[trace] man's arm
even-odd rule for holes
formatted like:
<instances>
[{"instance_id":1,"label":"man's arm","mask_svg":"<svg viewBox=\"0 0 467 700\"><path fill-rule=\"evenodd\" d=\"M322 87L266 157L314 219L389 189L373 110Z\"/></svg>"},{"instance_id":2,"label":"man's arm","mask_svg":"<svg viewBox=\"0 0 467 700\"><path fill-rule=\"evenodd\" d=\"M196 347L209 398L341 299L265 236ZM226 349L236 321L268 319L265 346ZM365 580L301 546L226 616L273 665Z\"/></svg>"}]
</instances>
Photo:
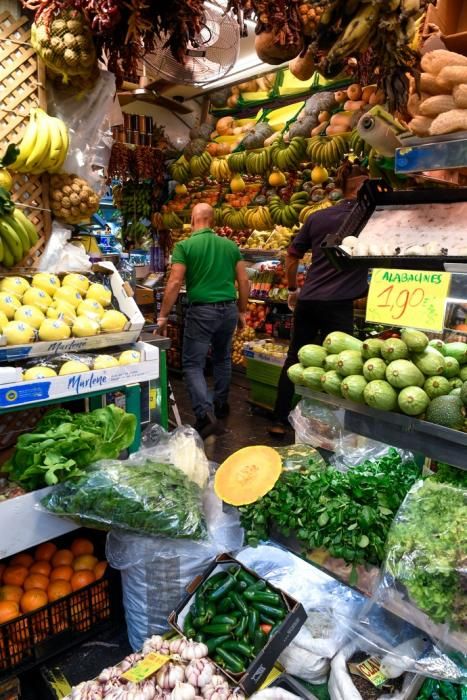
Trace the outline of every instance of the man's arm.
<instances>
[{"instance_id":1,"label":"man's arm","mask_svg":"<svg viewBox=\"0 0 467 700\"><path fill-rule=\"evenodd\" d=\"M172 266L169 278L166 286L159 316L157 320L157 325L160 330L163 330L167 324L169 314L173 306L176 302L185 278L186 266L179 263L174 263Z\"/></svg>"},{"instance_id":2,"label":"man's arm","mask_svg":"<svg viewBox=\"0 0 467 700\"><path fill-rule=\"evenodd\" d=\"M238 290L239 325L240 330L245 326L245 312L246 314L250 289L250 285L246 269L245 261L239 261L236 265L236 279Z\"/></svg>"},{"instance_id":3,"label":"man's arm","mask_svg":"<svg viewBox=\"0 0 467 700\"><path fill-rule=\"evenodd\" d=\"M295 291L297 287L297 276L299 265L299 258L294 255L291 255L289 251L286 256L285 265L288 286L289 290Z\"/></svg>"}]
</instances>

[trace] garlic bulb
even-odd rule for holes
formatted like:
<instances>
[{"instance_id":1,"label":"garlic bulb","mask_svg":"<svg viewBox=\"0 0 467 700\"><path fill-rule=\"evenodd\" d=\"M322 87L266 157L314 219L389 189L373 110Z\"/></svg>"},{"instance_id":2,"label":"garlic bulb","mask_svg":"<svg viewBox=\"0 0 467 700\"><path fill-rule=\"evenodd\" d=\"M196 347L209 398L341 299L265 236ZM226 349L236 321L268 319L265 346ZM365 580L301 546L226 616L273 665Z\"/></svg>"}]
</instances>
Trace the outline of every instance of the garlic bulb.
<instances>
[{"instance_id":1,"label":"garlic bulb","mask_svg":"<svg viewBox=\"0 0 467 700\"><path fill-rule=\"evenodd\" d=\"M172 663L167 663L157 673L156 677L157 683L162 689L173 689L178 682L183 682L185 678L185 672L183 667Z\"/></svg>"},{"instance_id":2,"label":"garlic bulb","mask_svg":"<svg viewBox=\"0 0 467 700\"><path fill-rule=\"evenodd\" d=\"M225 678L219 675L213 675L210 683L201 688L201 693L205 700L226 700L230 694L230 690L227 682Z\"/></svg>"},{"instance_id":3,"label":"garlic bulb","mask_svg":"<svg viewBox=\"0 0 467 700\"><path fill-rule=\"evenodd\" d=\"M202 643L192 642L188 642L181 652L180 655L183 660L192 661L190 660L206 657L208 656L208 649L206 645Z\"/></svg>"},{"instance_id":4,"label":"garlic bulb","mask_svg":"<svg viewBox=\"0 0 467 700\"><path fill-rule=\"evenodd\" d=\"M185 675L187 682L194 686L202 687L210 683L215 670L215 668L213 664L205 658L192 660L185 669Z\"/></svg>"},{"instance_id":5,"label":"garlic bulb","mask_svg":"<svg viewBox=\"0 0 467 700\"><path fill-rule=\"evenodd\" d=\"M196 693L195 689L191 684L178 682L177 683L170 696L171 700L194 700Z\"/></svg>"},{"instance_id":6,"label":"garlic bulb","mask_svg":"<svg viewBox=\"0 0 467 700\"><path fill-rule=\"evenodd\" d=\"M169 652L172 654L181 654L186 647L188 643L185 639L181 638L179 638L172 640L169 644Z\"/></svg>"},{"instance_id":7,"label":"garlic bulb","mask_svg":"<svg viewBox=\"0 0 467 700\"><path fill-rule=\"evenodd\" d=\"M146 655L152 651L160 651L161 647L165 644L165 640L159 635L155 635L145 641L142 649L143 655Z\"/></svg>"}]
</instances>

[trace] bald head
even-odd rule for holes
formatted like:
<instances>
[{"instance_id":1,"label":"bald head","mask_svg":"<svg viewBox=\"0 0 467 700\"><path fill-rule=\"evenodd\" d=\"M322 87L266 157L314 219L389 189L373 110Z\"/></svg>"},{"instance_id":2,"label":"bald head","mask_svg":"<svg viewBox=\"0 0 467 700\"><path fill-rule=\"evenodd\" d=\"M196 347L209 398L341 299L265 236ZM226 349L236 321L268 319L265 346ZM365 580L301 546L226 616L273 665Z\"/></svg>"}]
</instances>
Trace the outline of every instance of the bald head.
<instances>
[{"instance_id":1,"label":"bald head","mask_svg":"<svg viewBox=\"0 0 467 700\"><path fill-rule=\"evenodd\" d=\"M214 211L213 207L206 203L200 203L195 205L192 211L191 221L191 225L192 231L197 231L206 228L212 228L214 221Z\"/></svg>"}]
</instances>

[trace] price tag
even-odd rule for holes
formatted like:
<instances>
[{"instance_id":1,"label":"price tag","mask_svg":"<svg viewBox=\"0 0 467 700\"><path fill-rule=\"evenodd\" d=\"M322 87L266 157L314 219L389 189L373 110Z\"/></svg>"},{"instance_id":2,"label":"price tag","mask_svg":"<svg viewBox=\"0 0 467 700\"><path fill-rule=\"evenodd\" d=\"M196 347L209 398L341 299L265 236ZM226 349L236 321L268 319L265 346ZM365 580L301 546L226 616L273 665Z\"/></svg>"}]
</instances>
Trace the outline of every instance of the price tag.
<instances>
[{"instance_id":1,"label":"price tag","mask_svg":"<svg viewBox=\"0 0 467 700\"><path fill-rule=\"evenodd\" d=\"M367 305L366 322L387 325L414 328L422 330L442 332L444 328L444 322L446 307L446 301L449 291L452 273L442 272L418 271L391 269L373 269Z\"/></svg>"},{"instance_id":2,"label":"price tag","mask_svg":"<svg viewBox=\"0 0 467 700\"><path fill-rule=\"evenodd\" d=\"M131 682L139 683L151 676L170 660L172 657L168 655L163 655L157 652L151 652L131 669L123 674L122 677Z\"/></svg>"}]
</instances>

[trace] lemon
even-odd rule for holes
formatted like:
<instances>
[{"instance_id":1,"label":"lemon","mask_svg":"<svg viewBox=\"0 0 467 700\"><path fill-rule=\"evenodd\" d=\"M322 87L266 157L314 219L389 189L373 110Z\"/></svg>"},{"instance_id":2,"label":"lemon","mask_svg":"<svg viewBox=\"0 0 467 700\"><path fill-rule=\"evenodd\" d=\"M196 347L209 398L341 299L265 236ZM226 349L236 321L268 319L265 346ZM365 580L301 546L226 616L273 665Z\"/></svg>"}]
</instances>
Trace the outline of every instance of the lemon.
<instances>
[{"instance_id":1,"label":"lemon","mask_svg":"<svg viewBox=\"0 0 467 700\"><path fill-rule=\"evenodd\" d=\"M6 277L1 281L0 286L0 290L7 293L12 294L21 300L24 294L30 286L28 281L22 277L16 276Z\"/></svg>"},{"instance_id":2,"label":"lemon","mask_svg":"<svg viewBox=\"0 0 467 700\"><path fill-rule=\"evenodd\" d=\"M5 325L9 322L7 317L5 313L2 311L0 311L0 332L2 332Z\"/></svg>"},{"instance_id":3,"label":"lemon","mask_svg":"<svg viewBox=\"0 0 467 700\"><path fill-rule=\"evenodd\" d=\"M117 366L119 366L119 360L113 356L109 355L98 355L95 359L93 365L93 370L100 370Z\"/></svg>"},{"instance_id":4,"label":"lemon","mask_svg":"<svg viewBox=\"0 0 467 700\"><path fill-rule=\"evenodd\" d=\"M85 316L78 316L74 322L73 321L72 330L73 336L80 337L88 337L97 335L100 331L100 327L98 322Z\"/></svg>"},{"instance_id":5,"label":"lemon","mask_svg":"<svg viewBox=\"0 0 467 700\"><path fill-rule=\"evenodd\" d=\"M52 319L56 319L58 318L62 320L66 323L71 326L74 322L76 318L76 315L74 307L66 302L61 300L55 302L54 301L47 311L47 317Z\"/></svg>"},{"instance_id":6,"label":"lemon","mask_svg":"<svg viewBox=\"0 0 467 700\"><path fill-rule=\"evenodd\" d=\"M121 353L119 357L119 364L122 365L134 364L139 363L141 359L141 353L135 350L126 350Z\"/></svg>"},{"instance_id":7,"label":"lemon","mask_svg":"<svg viewBox=\"0 0 467 700\"><path fill-rule=\"evenodd\" d=\"M65 276L62 281L62 285L75 288L81 295L85 295L89 287L90 283L87 277L83 275L75 273L70 273Z\"/></svg>"},{"instance_id":8,"label":"lemon","mask_svg":"<svg viewBox=\"0 0 467 700\"><path fill-rule=\"evenodd\" d=\"M76 309L82 300L81 294L79 292L76 288L67 286L63 286L56 291L54 297L54 301L64 301L74 307Z\"/></svg>"},{"instance_id":9,"label":"lemon","mask_svg":"<svg viewBox=\"0 0 467 700\"><path fill-rule=\"evenodd\" d=\"M57 374L52 368L44 366L39 366L41 365L27 369L23 374L23 381L48 378L57 376Z\"/></svg>"},{"instance_id":10,"label":"lemon","mask_svg":"<svg viewBox=\"0 0 467 700\"><path fill-rule=\"evenodd\" d=\"M127 319L124 314L118 311L114 310L106 311L100 321L100 325L101 329L105 332L119 332L123 330L127 322Z\"/></svg>"},{"instance_id":11,"label":"lemon","mask_svg":"<svg viewBox=\"0 0 467 700\"><path fill-rule=\"evenodd\" d=\"M89 371L89 367L84 363L76 360L72 360L64 363L61 367L59 371L59 375L77 374L84 372Z\"/></svg>"},{"instance_id":12,"label":"lemon","mask_svg":"<svg viewBox=\"0 0 467 700\"><path fill-rule=\"evenodd\" d=\"M44 313L35 306L28 305L24 305L19 308L15 313L14 318L16 321L20 321L28 323L32 327L37 330L40 326L42 322L45 318Z\"/></svg>"},{"instance_id":13,"label":"lemon","mask_svg":"<svg viewBox=\"0 0 467 700\"><path fill-rule=\"evenodd\" d=\"M16 321L10 321L3 327L3 334L6 338L8 345L17 345L28 344L34 341L35 337L35 329L27 323Z\"/></svg>"},{"instance_id":14,"label":"lemon","mask_svg":"<svg viewBox=\"0 0 467 700\"><path fill-rule=\"evenodd\" d=\"M99 283L94 283L90 285L85 298L89 299L93 299L97 301L104 307L110 306L111 300L111 291Z\"/></svg>"},{"instance_id":15,"label":"lemon","mask_svg":"<svg viewBox=\"0 0 467 700\"><path fill-rule=\"evenodd\" d=\"M78 306L77 311L78 315L83 315L94 320L100 320L103 316L105 312L103 307L98 301L91 299L87 298L81 302Z\"/></svg>"},{"instance_id":16,"label":"lemon","mask_svg":"<svg viewBox=\"0 0 467 700\"><path fill-rule=\"evenodd\" d=\"M21 304L17 297L9 293L5 292L0 292L0 310L6 315L9 320L13 319L16 311L21 305Z\"/></svg>"},{"instance_id":17,"label":"lemon","mask_svg":"<svg viewBox=\"0 0 467 700\"><path fill-rule=\"evenodd\" d=\"M32 280L32 286L41 289L45 292L52 297L60 286L60 280L57 275L50 273L46 273L44 272L35 274Z\"/></svg>"},{"instance_id":18,"label":"lemon","mask_svg":"<svg viewBox=\"0 0 467 700\"><path fill-rule=\"evenodd\" d=\"M50 295L44 290L36 287L32 287L25 292L22 300L24 305L28 305L37 307L41 312L46 313L48 308L52 304L52 299Z\"/></svg>"},{"instance_id":19,"label":"lemon","mask_svg":"<svg viewBox=\"0 0 467 700\"><path fill-rule=\"evenodd\" d=\"M0 186L9 192L12 190L13 184L13 179L9 171L4 168L3 168L1 169L0 170Z\"/></svg>"},{"instance_id":20,"label":"lemon","mask_svg":"<svg viewBox=\"0 0 467 700\"><path fill-rule=\"evenodd\" d=\"M42 323L39 329L39 338L43 341L50 341L65 340L69 338L71 334L70 327L65 322L60 319L45 319Z\"/></svg>"}]
</instances>

